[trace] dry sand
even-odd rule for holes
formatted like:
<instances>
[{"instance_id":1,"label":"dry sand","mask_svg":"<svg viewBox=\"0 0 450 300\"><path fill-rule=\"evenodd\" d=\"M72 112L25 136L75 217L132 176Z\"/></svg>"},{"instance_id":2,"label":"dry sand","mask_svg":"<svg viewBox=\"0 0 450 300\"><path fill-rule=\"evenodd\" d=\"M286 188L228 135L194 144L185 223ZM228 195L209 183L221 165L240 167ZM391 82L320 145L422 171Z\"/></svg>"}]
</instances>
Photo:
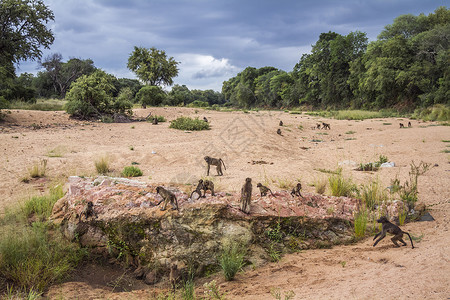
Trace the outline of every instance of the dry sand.
<instances>
[{"instance_id":1,"label":"dry sand","mask_svg":"<svg viewBox=\"0 0 450 300\"><path fill-rule=\"evenodd\" d=\"M397 165L393 168L384 168L376 172L358 172L349 164L343 165L343 174L352 178L355 183L362 184L378 178L386 188L396 176L403 182L408 178L410 163L423 161L436 166L419 178L419 200L429 206L435 221L410 223L403 226L404 230L423 237L414 250L409 247L394 248L388 237L373 249L371 237L351 246L340 246L324 250L310 250L284 256L281 261L239 273L234 282L224 282L220 274L197 282L199 288L203 282L216 279L222 292L226 293L228 299L275 299L269 291L279 289L282 293L291 290L295 293L294 299L450 299L450 253L449 249L450 177L449 155L442 150L449 150L450 128L411 120L412 128L398 129L398 122L406 124L409 120L391 118L360 121L342 121L276 111L244 112L221 112L183 108L151 108L134 110L136 115L143 117L151 113L164 116L170 121L179 116L206 117L211 121L211 131L185 132L168 128L169 122L154 125L144 122L109 124L73 121L63 112L47 112L12 110L0 124L0 209L10 206L28 196L46 192L53 182L62 182L70 175L95 176L94 162L102 157L107 157L116 174L133 162L137 162L144 174L139 180L151 183L194 183L206 174L203 156L207 155L224 158L226 169L221 177L213 176L217 190L238 192L246 177L252 177L254 182L264 182L274 190L281 190L279 186L293 184L300 180L307 192L314 192L313 181L329 176L319 170L335 170L340 162L351 161L358 163L376 161L379 155L385 155ZM48 294L51 298L108 299L148 298L152 293L152 286L129 292L112 293L109 287L90 284L79 280L65 283L52 287ZM31 167L43 159L47 160L46 178L25 183L20 180L28 175ZM331 124L331 130L312 130L320 120ZM283 119L282 136L276 134L279 121ZM250 164L262 160L269 164Z\"/></svg>"}]
</instances>

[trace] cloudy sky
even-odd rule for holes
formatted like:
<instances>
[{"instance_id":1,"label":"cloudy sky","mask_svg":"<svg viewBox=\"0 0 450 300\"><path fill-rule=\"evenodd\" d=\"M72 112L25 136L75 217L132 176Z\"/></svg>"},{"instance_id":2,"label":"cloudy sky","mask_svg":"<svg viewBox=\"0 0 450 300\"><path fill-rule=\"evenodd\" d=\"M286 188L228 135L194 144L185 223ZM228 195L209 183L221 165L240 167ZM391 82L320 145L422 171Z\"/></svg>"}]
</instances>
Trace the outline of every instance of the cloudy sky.
<instances>
[{"instance_id":1,"label":"cloudy sky","mask_svg":"<svg viewBox=\"0 0 450 300\"><path fill-rule=\"evenodd\" d=\"M321 33L331 31L344 35L357 30L367 33L369 40L374 40L386 24L391 24L394 18L402 14L429 14L438 7L447 5L446 0L44 0L45 4L54 12L55 20L49 24L55 34L55 41L51 48L43 50L43 58L52 53L58 52L62 54L64 61L70 58L92 59L97 67L120 78L137 78L126 66L128 58L135 46L165 50L167 55L179 62L179 75L173 81L177 84L184 84L190 89L213 89L220 92L223 82L234 76L248 66L256 67L271 66L290 72L303 54L309 52ZM36 62L21 62L18 72L36 72L38 66Z\"/></svg>"}]
</instances>

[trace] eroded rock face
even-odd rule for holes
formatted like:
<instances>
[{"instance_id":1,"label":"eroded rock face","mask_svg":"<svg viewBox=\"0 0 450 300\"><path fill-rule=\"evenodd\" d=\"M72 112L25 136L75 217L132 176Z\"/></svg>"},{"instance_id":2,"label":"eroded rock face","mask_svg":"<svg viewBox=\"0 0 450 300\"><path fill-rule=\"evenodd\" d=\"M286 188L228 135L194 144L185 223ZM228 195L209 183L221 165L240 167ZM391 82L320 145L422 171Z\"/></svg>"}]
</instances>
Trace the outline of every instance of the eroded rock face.
<instances>
[{"instance_id":1,"label":"eroded rock face","mask_svg":"<svg viewBox=\"0 0 450 300\"><path fill-rule=\"evenodd\" d=\"M55 223L60 224L65 236L69 239L78 241L95 253L106 255L137 267L136 274L147 282L155 282L159 274L163 274L171 262L182 266L193 265L199 274L217 266L217 258L223 244L227 241L234 241L244 244L248 250L247 257L255 265L270 259L270 250L288 251L327 246L351 241L353 237L353 213L358 207L359 203L357 199L304 194L304 198L294 198L286 191L275 192L275 197L271 196L261 197L254 192L252 198L250 215L245 214L239 210L239 194L230 195L219 191L214 197L207 194L207 198L189 199L187 194L176 188L166 187L174 193L178 199L179 211L168 209L162 212L157 204L162 199L156 192L156 186L150 186L138 181L121 178L100 177L94 178L69 177L67 194L55 204L51 217ZM95 216L80 216L88 201L92 201Z\"/></svg>"}]
</instances>

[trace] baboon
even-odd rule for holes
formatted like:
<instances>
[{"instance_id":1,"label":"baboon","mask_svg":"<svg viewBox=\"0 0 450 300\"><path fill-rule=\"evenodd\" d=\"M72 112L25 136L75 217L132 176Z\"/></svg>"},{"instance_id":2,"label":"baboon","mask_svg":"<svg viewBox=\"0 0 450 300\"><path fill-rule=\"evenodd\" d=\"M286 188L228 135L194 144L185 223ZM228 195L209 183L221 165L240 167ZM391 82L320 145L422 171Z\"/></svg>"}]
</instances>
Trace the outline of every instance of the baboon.
<instances>
[{"instance_id":1,"label":"baboon","mask_svg":"<svg viewBox=\"0 0 450 300\"><path fill-rule=\"evenodd\" d=\"M292 189L291 194L292 197L299 196L303 198L303 197L300 192L302 188L302 186L300 182Z\"/></svg>"},{"instance_id":2,"label":"baboon","mask_svg":"<svg viewBox=\"0 0 450 300\"><path fill-rule=\"evenodd\" d=\"M277 129L277 133L278 135L282 135L281 129Z\"/></svg>"},{"instance_id":3,"label":"baboon","mask_svg":"<svg viewBox=\"0 0 450 300\"><path fill-rule=\"evenodd\" d=\"M322 126L323 124L322 129L329 129L330 131L330 124L322 122Z\"/></svg>"},{"instance_id":4,"label":"baboon","mask_svg":"<svg viewBox=\"0 0 450 300\"><path fill-rule=\"evenodd\" d=\"M218 158L212 158L208 156L205 156L204 159L207 162L208 166L207 172L207 176L209 176L210 166L212 165L216 166L216 169L219 176L223 175L222 169L221 167L223 163L223 165L226 171L226 169L225 164L221 158L217 159Z\"/></svg>"},{"instance_id":5,"label":"baboon","mask_svg":"<svg viewBox=\"0 0 450 300\"><path fill-rule=\"evenodd\" d=\"M240 210L247 214L251 213L250 212L250 204L251 200L252 188L251 178L246 178L244 185L242 186L241 193L240 206Z\"/></svg>"},{"instance_id":6,"label":"baboon","mask_svg":"<svg viewBox=\"0 0 450 300\"><path fill-rule=\"evenodd\" d=\"M404 128L404 124L403 123L399 123L400 128Z\"/></svg>"},{"instance_id":7,"label":"baboon","mask_svg":"<svg viewBox=\"0 0 450 300\"><path fill-rule=\"evenodd\" d=\"M388 219L384 216L383 216L377 220L377 222L382 224L382 228L381 232L377 233L374 238L373 240L374 240L379 236L380 236L378 240L372 245L376 246L379 241L383 239L386 235L386 233L389 233L395 235L391 239L394 244L398 247L400 247L400 245L396 242L399 241L405 246L407 245L403 239L403 234L407 234L411 242L412 248L414 248L413 242L411 237L409 233L402 231L399 227L392 223L388 221Z\"/></svg>"},{"instance_id":8,"label":"baboon","mask_svg":"<svg viewBox=\"0 0 450 300\"><path fill-rule=\"evenodd\" d=\"M171 287L173 292L175 292L176 288L177 281L179 280L180 276L180 272L178 269L178 268L177 264L171 264L170 269L169 279Z\"/></svg>"},{"instance_id":9,"label":"baboon","mask_svg":"<svg viewBox=\"0 0 450 300\"><path fill-rule=\"evenodd\" d=\"M408 122L408 127L412 127L412 126L411 122Z\"/></svg>"},{"instance_id":10,"label":"baboon","mask_svg":"<svg viewBox=\"0 0 450 300\"><path fill-rule=\"evenodd\" d=\"M283 126L283 121L280 120L279 125L279 126Z\"/></svg>"},{"instance_id":11,"label":"baboon","mask_svg":"<svg viewBox=\"0 0 450 300\"><path fill-rule=\"evenodd\" d=\"M158 120L156 116L154 119L153 117L152 125L157 125L158 124Z\"/></svg>"},{"instance_id":12,"label":"baboon","mask_svg":"<svg viewBox=\"0 0 450 300\"><path fill-rule=\"evenodd\" d=\"M179 210L178 205L178 203L176 197L173 193L168 190L167 190L161 186L158 186L156 189L157 192L163 199L156 204L158 205L164 201L164 205L163 206L160 210L162 211L166 210L166 207L169 202L172 206L172 210Z\"/></svg>"},{"instance_id":13,"label":"baboon","mask_svg":"<svg viewBox=\"0 0 450 300\"><path fill-rule=\"evenodd\" d=\"M206 191L209 190L211 191L211 195L213 196L215 195L214 192L214 184L213 182L209 180L205 180L204 182L203 180L203 184L202 188L204 191L203 197L206 197Z\"/></svg>"},{"instance_id":14,"label":"baboon","mask_svg":"<svg viewBox=\"0 0 450 300\"><path fill-rule=\"evenodd\" d=\"M207 123L208 123L208 119L205 117L203 117L203 120Z\"/></svg>"},{"instance_id":15,"label":"baboon","mask_svg":"<svg viewBox=\"0 0 450 300\"><path fill-rule=\"evenodd\" d=\"M316 124L316 129L321 129L321 124L319 123Z\"/></svg>"},{"instance_id":16,"label":"baboon","mask_svg":"<svg viewBox=\"0 0 450 300\"><path fill-rule=\"evenodd\" d=\"M275 197L276 197L271 190L271 189L265 186L260 183L258 183L257 186L259 188L261 195L262 196L266 196L269 191L270 191L271 195Z\"/></svg>"},{"instance_id":17,"label":"baboon","mask_svg":"<svg viewBox=\"0 0 450 300\"><path fill-rule=\"evenodd\" d=\"M202 195L201 191L203 188L203 181L201 178L198 182L198 184L195 190L191 193L190 197L192 200L192 196L195 192L196 193L199 195L199 198L203 196Z\"/></svg>"},{"instance_id":18,"label":"baboon","mask_svg":"<svg viewBox=\"0 0 450 300\"><path fill-rule=\"evenodd\" d=\"M97 215L95 211L94 212L93 203L92 201L88 201L86 204L85 208L84 208L79 217L79 219L80 221L83 215L84 215L86 219L91 216L96 217L97 219Z\"/></svg>"}]
</instances>

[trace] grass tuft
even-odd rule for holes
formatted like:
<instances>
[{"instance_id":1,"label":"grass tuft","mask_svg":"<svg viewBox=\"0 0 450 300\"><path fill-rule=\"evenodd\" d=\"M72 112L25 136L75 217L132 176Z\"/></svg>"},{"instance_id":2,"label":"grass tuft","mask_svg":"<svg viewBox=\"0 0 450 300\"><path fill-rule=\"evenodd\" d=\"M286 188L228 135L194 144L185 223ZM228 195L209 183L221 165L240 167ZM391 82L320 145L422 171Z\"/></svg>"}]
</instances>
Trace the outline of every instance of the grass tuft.
<instances>
[{"instance_id":1,"label":"grass tuft","mask_svg":"<svg viewBox=\"0 0 450 300\"><path fill-rule=\"evenodd\" d=\"M340 174L334 174L336 175L331 175L328 179L331 192L332 196L342 196L351 197L355 194L356 188L355 184L353 184L352 180L349 178L345 178Z\"/></svg>"},{"instance_id":2,"label":"grass tuft","mask_svg":"<svg viewBox=\"0 0 450 300\"><path fill-rule=\"evenodd\" d=\"M365 236L368 220L368 214L367 210L364 209L360 211L355 215L354 221L355 237L357 238L361 238Z\"/></svg>"},{"instance_id":3,"label":"grass tuft","mask_svg":"<svg viewBox=\"0 0 450 300\"><path fill-rule=\"evenodd\" d=\"M95 162L95 167L97 171L98 174L105 175L110 172L109 161L107 157L103 157L96 161Z\"/></svg>"},{"instance_id":4,"label":"grass tuft","mask_svg":"<svg viewBox=\"0 0 450 300\"><path fill-rule=\"evenodd\" d=\"M43 159L39 161L41 162L35 162L33 166L29 169L29 174L31 178L38 178L45 177L47 165L47 160L45 159Z\"/></svg>"},{"instance_id":5,"label":"grass tuft","mask_svg":"<svg viewBox=\"0 0 450 300\"><path fill-rule=\"evenodd\" d=\"M234 279L236 273L243 267L244 263L244 258L246 254L246 249L241 243L228 241L224 243L221 255L219 259L220 266L224 272L225 280L230 281Z\"/></svg>"}]
</instances>

